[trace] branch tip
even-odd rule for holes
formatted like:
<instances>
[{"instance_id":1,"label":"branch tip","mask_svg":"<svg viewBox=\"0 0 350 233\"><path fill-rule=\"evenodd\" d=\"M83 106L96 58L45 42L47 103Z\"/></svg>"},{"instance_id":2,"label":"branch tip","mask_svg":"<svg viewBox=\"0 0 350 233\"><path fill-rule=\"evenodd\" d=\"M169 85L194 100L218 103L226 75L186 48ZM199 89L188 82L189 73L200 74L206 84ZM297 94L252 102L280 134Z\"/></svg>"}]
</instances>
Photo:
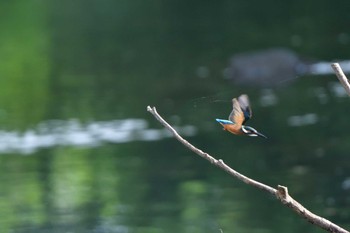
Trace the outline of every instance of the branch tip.
<instances>
[{"instance_id":1,"label":"branch tip","mask_svg":"<svg viewBox=\"0 0 350 233\"><path fill-rule=\"evenodd\" d=\"M350 86L349 81L343 71L339 64L340 63L332 63L331 66L340 82L346 91L349 96L350 94Z\"/></svg>"}]
</instances>

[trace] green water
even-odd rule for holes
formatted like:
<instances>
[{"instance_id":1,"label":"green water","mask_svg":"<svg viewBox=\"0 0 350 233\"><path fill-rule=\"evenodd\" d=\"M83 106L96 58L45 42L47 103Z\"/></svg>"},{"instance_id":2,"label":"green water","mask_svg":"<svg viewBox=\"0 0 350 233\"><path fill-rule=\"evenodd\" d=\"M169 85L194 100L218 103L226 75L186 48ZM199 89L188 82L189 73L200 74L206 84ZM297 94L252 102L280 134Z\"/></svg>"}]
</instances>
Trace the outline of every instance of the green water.
<instances>
[{"instance_id":1,"label":"green water","mask_svg":"<svg viewBox=\"0 0 350 233\"><path fill-rule=\"evenodd\" d=\"M275 187L279 184L288 186L291 195L312 211L350 230L350 179L348 111L350 100L343 92L334 75L300 77L284 85L270 89L251 86L236 86L222 76L230 58L235 53L273 47L284 47L292 50L309 61L347 59L350 51L348 1L340 1L336 4L330 1L262 1L110 1L57 1L53 0L5 1L0 2L0 168L0 232L153 232L226 232L323 232L283 206L271 196L237 181L191 152L170 136L146 110L147 105L156 106L160 114L172 124L193 144L248 176ZM242 93L249 94L253 109L253 118L247 123L267 135L268 139L233 136L221 130L214 118L226 118L231 110L231 98Z\"/></svg>"}]
</instances>

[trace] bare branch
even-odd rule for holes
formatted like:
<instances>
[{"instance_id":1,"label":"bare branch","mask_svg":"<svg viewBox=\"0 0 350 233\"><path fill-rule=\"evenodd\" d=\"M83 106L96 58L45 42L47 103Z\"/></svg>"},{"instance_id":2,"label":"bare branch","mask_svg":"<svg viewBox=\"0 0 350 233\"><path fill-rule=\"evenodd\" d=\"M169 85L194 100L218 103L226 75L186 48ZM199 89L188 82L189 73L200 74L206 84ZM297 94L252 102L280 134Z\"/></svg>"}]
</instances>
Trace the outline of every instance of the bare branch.
<instances>
[{"instance_id":1,"label":"bare branch","mask_svg":"<svg viewBox=\"0 0 350 233\"><path fill-rule=\"evenodd\" d=\"M350 96L350 85L348 80L342 69L339 64L340 63L332 63L331 66L333 69L335 73L341 84L342 84L346 91L349 96Z\"/></svg>"},{"instance_id":2,"label":"bare branch","mask_svg":"<svg viewBox=\"0 0 350 233\"><path fill-rule=\"evenodd\" d=\"M220 159L218 160L208 154L197 148L190 143L179 135L174 128L163 119L157 112L155 107L148 106L147 109L159 122L173 134L175 138L185 146L200 156L216 166L222 169L231 175L243 182L247 184L267 192L273 195L285 205L287 206L311 223L322 228L327 231L337 233L350 233L346 230L335 224L326 219L314 214L308 210L295 200L289 195L287 187L282 186L278 185L277 189L271 187L248 177L238 172L227 165Z\"/></svg>"}]
</instances>

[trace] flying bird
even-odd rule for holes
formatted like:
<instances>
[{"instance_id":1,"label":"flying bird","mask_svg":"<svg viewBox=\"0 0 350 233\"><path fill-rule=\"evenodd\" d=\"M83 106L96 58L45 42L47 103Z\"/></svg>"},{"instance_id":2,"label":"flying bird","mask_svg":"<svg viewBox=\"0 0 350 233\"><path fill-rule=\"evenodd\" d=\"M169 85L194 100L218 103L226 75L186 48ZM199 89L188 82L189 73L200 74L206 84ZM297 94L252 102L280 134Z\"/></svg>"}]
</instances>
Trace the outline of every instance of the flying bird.
<instances>
[{"instance_id":1,"label":"flying bird","mask_svg":"<svg viewBox=\"0 0 350 233\"><path fill-rule=\"evenodd\" d=\"M228 131L236 135L261 136L259 137L267 138L266 136L261 133L260 133L255 129L249 126L244 125L252 116L252 111L250 107L249 100L248 96L245 94L241 94L238 98L234 98L232 99L233 109L229 116L228 120L218 119L215 120L220 123L223 127L223 129Z\"/></svg>"}]
</instances>

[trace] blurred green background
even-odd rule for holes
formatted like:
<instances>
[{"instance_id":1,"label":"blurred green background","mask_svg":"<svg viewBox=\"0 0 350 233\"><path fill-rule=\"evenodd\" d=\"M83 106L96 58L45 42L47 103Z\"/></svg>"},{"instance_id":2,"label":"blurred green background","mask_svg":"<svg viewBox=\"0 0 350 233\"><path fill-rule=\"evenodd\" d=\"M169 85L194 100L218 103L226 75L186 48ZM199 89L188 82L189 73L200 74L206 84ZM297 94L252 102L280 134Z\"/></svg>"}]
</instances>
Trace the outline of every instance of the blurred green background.
<instances>
[{"instance_id":1,"label":"blurred green background","mask_svg":"<svg viewBox=\"0 0 350 233\"><path fill-rule=\"evenodd\" d=\"M0 0L0 6L0 180L0 225L3 232L98 232L136 233L181 232L187 233L208 232L261 232L265 233L290 232L324 232L301 218L268 195L234 179L191 152L170 136L146 110L147 105L156 106L160 114L178 129L190 142L248 176L275 187L279 184L288 186L290 194L312 211L350 230L350 143L348 112L350 102L334 75L312 75L296 76L294 81L278 87L239 86L224 78L225 69L234 54L281 46L313 61L349 60L350 46L350 18L348 1L259 1L225 0L219 1L97 0L16 0L12 1ZM250 94L254 117L248 123L266 135L268 139L235 136L223 131L214 118L226 118L231 110L231 99L242 93Z\"/></svg>"}]
</instances>

